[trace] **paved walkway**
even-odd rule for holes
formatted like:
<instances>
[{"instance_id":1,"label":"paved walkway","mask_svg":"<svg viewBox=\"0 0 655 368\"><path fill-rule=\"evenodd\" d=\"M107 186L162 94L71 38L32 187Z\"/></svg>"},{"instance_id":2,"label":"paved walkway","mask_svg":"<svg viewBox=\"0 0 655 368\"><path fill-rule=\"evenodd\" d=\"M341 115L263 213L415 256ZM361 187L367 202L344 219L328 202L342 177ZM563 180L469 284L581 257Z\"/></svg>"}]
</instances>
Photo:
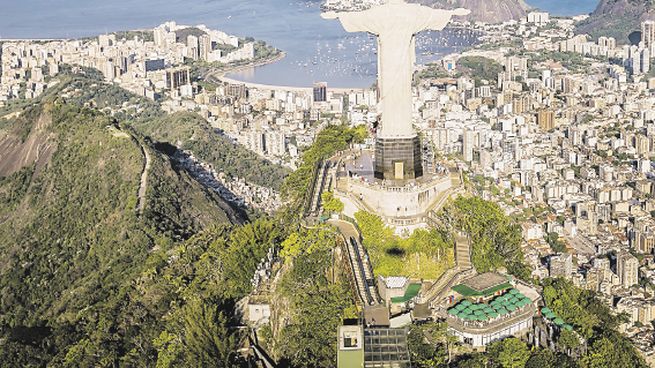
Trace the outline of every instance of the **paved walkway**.
<instances>
[{"instance_id":1,"label":"paved walkway","mask_svg":"<svg viewBox=\"0 0 655 368\"><path fill-rule=\"evenodd\" d=\"M146 203L146 197L148 178L149 173L151 165L151 157L146 146L141 142L141 149L144 156L144 167L141 175L140 184L138 192L138 201L137 210L139 215L143 215L145 209Z\"/></svg>"}]
</instances>

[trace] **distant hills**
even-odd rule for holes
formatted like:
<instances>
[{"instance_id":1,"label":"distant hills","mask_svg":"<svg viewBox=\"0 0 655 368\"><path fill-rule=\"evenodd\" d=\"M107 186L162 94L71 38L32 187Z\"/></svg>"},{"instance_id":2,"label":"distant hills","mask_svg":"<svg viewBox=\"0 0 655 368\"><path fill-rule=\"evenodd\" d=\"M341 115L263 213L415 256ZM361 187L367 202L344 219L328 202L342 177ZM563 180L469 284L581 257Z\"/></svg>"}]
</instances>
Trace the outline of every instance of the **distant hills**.
<instances>
[{"instance_id":1,"label":"distant hills","mask_svg":"<svg viewBox=\"0 0 655 368\"><path fill-rule=\"evenodd\" d=\"M601 0L598 6L588 19L580 23L577 28L576 32L588 34L595 38L602 36L610 36L616 38L619 43L628 43L630 34L640 31L640 23L645 20L651 19L655 19L655 1L651 0Z\"/></svg>"},{"instance_id":2,"label":"distant hills","mask_svg":"<svg viewBox=\"0 0 655 368\"><path fill-rule=\"evenodd\" d=\"M437 8L441 8L448 9L461 7L466 8L471 10L471 14L463 18L472 21L491 23L500 23L511 20L517 20L526 16L527 12L531 7L522 0L415 0L411 2L419 3Z\"/></svg>"},{"instance_id":3,"label":"distant hills","mask_svg":"<svg viewBox=\"0 0 655 368\"><path fill-rule=\"evenodd\" d=\"M517 20L526 16L527 12L531 7L526 4L524 0L405 0L410 3L416 3L442 9L466 8L471 10L471 14L460 19L479 22L492 23L500 23L511 20ZM314 3L318 2L325 3L325 0L304 0L307 2Z\"/></svg>"}]
</instances>

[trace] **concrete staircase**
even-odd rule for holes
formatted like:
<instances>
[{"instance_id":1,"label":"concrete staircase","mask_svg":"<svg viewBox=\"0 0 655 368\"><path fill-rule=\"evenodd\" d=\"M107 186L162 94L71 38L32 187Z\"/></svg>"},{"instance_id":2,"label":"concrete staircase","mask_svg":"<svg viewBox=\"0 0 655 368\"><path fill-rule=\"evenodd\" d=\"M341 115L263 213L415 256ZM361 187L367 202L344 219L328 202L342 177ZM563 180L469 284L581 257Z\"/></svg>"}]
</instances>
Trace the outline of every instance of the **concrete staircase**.
<instances>
[{"instance_id":1,"label":"concrete staircase","mask_svg":"<svg viewBox=\"0 0 655 368\"><path fill-rule=\"evenodd\" d=\"M466 270L472 268L471 260L471 256L470 241L468 237L462 234L458 234L455 239L456 243L455 248L455 258L457 266L462 270Z\"/></svg>"},{"instance_id":2,"label":"concrete staircase","mask_svg":"<svg viewBox=\"0 0 655 368\"><path fill-rule=\"evenodd\" d=\"M422 304L426 303L432 300L449 282L456 274L460 271L458 267L453 268L449 269L444 272L440 277L432 286L419 296L419 303Z\"/></svg>"},{"instance_id":3,"label":"concrete staircase","mask_svg":"<svg viewBox=\"0 0 655 368\"><path fill-rule=\"evenodd\" d=\"M473 276L475 276L476 272L475 270L471 268L467 270L459 270L456 268L459 272L454 275L454 277L448 279L446 283L434 292L433 296L429 301L429 306L434 309L438 307L442 303L444 299L448 294L451 288L456 285L460 283L460 282Z\"/></svg>"},{"instance_id":4,"label":"concrete staircase","mask_svg":"<svg viewBox=\"0 0 655 368\"><path fill-rule=\"evenodd\" d=\"M420 298L420 303L429 303L430 307L434 308L445 298L451 288L463 280L476 274L476 271L473 269L470 258L470 243L468 237L462 234L457 234L455 240L455 254L456 266L446 271Z\"/></svg>"},{"instance_id":5,"label":"concrete staircase","mask_svg":"<svg viewBox=\"0 0 655 368\"><path fill-rule=\"evenodd\" d=\"M326 187L328 183L328 174L331 164L328 160L319 164L317 168L317 173L312 191L312 195L310 207L309 212L312 215L318 215L321 203L321 195Z\"/></svg>"}]
</instances>

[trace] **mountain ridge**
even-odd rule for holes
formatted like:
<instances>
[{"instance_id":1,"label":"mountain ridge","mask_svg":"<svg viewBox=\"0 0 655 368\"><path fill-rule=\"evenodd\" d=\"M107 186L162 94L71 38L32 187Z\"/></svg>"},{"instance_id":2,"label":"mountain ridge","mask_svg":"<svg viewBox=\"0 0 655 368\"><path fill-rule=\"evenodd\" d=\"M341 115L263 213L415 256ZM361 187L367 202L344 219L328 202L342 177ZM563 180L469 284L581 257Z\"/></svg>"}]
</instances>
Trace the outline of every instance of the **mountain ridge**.
<instances>
[{"instance_id":1,"label":"mountain ridge","mask_svg":"<svg viewBox=\"0 0 655 368\"><path fill-rule=\"evenodd\" d=\"M629 38L631 34L640 31L641 27L640 22L647 20L655 20L655 1L651 0L601 0L596 8L591 14L589 18L579 23L575 33L584 34L588 34L595 38L602 36L608 36L616 38L618 43L623 44L629 43Z\"/></svg>"},{"instance_id":2,"label":"mountain ridge","mask_svg":"<svg viewBox=\"0 0 655 368\"><path fill-rule=\"evenodd\" d=\"M464 17L456 17L455 20L460 19L477 22L494 23L500 23L511 20L517 20L526 16L531 7L522 0L415 0L414 2L438 8L450 9L462 7L471 10L471 14Z\"/></svg>"}]
</instances>

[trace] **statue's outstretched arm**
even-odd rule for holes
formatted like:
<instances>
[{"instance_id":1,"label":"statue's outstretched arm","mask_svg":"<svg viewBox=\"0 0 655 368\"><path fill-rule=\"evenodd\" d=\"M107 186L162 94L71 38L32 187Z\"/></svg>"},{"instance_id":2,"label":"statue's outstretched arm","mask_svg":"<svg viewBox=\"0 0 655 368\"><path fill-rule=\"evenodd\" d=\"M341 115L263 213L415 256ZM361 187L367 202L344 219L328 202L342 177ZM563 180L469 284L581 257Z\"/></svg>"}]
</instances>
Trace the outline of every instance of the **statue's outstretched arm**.
<instances>
[{"instance_id":1,"label":"statue's outstretched arm","mask_svg":"<svg viewBox=\"0 0 655 368\"><path fill-rule=\"evenodd\" d=\"M321 13L321 17L324 19L326 19L331 20L336 19L339 17L337 13L334 11L331 11L327 12Z\"/></svg>"},{"instance_id":2,"label":"statue's outstretched arm","mask_svg":"<svg viewBox=\"0 0 655 368\"><path fill-rule=\"evenodd\" d=\"M368 32L375 33L380 30L375 29L376 19L369 11L347 12L339 12L329 11L321 14L321 17L325 19L339 19L344 29L348 32Z\"/></svg>"}]
</instances>

